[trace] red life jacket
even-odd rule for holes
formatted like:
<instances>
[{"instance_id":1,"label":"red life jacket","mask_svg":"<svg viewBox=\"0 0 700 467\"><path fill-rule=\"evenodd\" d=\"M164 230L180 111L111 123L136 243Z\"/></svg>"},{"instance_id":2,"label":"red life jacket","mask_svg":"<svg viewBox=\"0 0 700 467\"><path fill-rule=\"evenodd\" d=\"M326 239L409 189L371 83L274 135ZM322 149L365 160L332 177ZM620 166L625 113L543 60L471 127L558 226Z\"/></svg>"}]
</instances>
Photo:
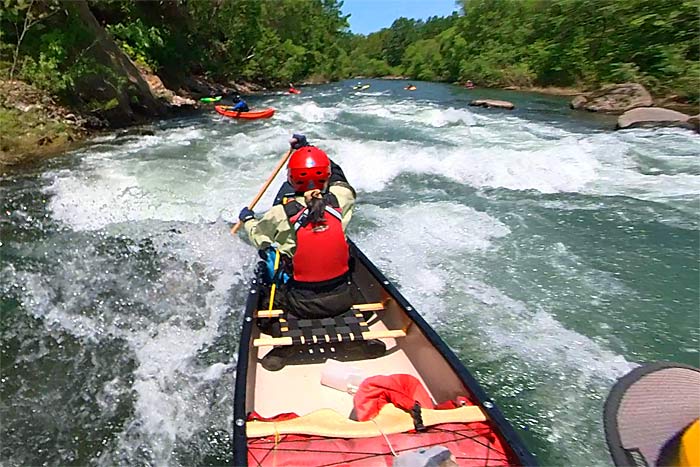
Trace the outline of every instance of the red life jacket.
<instances>
[{"instance_id":1,"label":"red life jacket","mask_svg":"<svg viewBox=\"0 0 700 467\"><path fill-rule=\"evenodd\" d=\"M325 222L314 224L306 221L309 211L304 205L293 199L285 204L284 208L290 223L296 232L296 250L292 260L294 281L303 282L321 282L338 278L349 271L349 248L342 227L342 212L336 197L329 192L325 197L326 205L324 218Z\"/></svg>"}]
</instances>

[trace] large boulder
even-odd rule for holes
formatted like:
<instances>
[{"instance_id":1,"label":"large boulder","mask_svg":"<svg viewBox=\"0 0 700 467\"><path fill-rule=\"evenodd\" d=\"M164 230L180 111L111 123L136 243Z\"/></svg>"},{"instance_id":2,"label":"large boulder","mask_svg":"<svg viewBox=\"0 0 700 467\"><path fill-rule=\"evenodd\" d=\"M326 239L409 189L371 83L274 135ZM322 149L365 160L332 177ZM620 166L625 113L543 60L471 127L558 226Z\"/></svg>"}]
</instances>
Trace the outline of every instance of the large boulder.
<instances>
[{"instance_id":1,"label":"large boulder","mask_svg":"<svg viewBox=\"0 0 700 467\"><path fill-rule=\"evenodd\" d=\"M480 100L472 100L469 104L469 106L473 106L489 108L501 108L511 110L515 107L513 103L507 101L499 100L485 99Z\"/></svg>"},{"instance_id":2,"label":"large boulder","mask_svg":"<svg viewBox=\"0 0 700 467\"><path fill-rule=\"evenodd\" d=\"M620 129L641 127L678 126L689 128L693 127L692 117L683 113L668 109L656 107L650 107L646 108L638 108L627 111L618 117L616 129Z\"/></svg>"},{"instance_id":3,"label":"large boulder","mask_svg":"<svg viewBox=\"0 0 700 467\"><path fill-rule=\"evenodd\" d=\"M580 109L595 112L622 113L635 108L642 107L649 107L653 105L653 100L650 94L641 84L633 83L618 84L608 85L596 91L578 96L571 101L570 106L573 109Z\"/></svg>"},{"instance_id":4,"label":"large boulder","mask_svg":"<svg viewBox=\"0 0 700 467\"><path fill-rule=\"evenodd\" d=\"M150 88L152 93L157 97L168 104L170 110L179 110L192 109L196 108L197 104L193 99L186 97L179 96L165 86L160 77L144 66L137 66L144 80L146 81Z\"/></svg>"},{"instance_id":5,"label":"large boulder","mask_svg":"<svg viewBox=\"0 0 700 467\"><path fill-rule=\"evenodd\" d=\"M96 72L81 77L76 83L74 91L78 97L86 103L96 101L103 104L100 109L96 110L97 116L106 120L114 127L126 126L135 122L141 117L150 117L164 115L166 107L152 92L150 87L134 64L115 42L94 16L86 0L76 0L64 3L69 14L77 16L85 30L93 39L92 45L83 51L90 56L101 66L110 72Z\"/></svg>"}]
</instances>

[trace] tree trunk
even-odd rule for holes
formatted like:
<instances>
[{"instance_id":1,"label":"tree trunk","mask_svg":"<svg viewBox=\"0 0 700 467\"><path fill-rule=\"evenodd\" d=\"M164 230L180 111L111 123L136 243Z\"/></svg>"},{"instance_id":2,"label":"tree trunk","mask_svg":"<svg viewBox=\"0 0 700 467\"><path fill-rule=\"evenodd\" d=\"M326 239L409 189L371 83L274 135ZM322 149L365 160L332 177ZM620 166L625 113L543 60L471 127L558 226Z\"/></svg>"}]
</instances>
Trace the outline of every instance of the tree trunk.
<instances>
[{"instance_id":1,"label":"tree trunk","mask_svg":"<svg viewBox=\"0 0 700 467\"><path fill-rule=\"evenodd\" d=\"M107 76L92 76L85 82L86 88L82 93L86 94L97 93L102 101L116 99L119 105L106 111L104 116L114 126L120 126L130 124L138 115L147 116L154 116L163 115L167 107L153 95L149 86L131 60L118 46L112 38L100 24L90 10L86 0L76 0L66 3L71 13L78 15L82 23L95 37L95 44L88 52L98 63L109 68L117 78L116 83ZM125 78L127 85L119 84L120 78Z\"/></svg>"}]
</instances>

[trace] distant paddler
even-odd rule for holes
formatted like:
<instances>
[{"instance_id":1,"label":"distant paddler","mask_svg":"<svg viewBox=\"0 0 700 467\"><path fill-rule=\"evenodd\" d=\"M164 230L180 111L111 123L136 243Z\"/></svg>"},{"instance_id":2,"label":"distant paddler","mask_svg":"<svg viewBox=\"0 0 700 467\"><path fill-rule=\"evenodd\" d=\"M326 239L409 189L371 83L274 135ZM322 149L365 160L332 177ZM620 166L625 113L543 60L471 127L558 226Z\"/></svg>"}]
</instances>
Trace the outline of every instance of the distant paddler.
<instances>
[{"instance_id":1,"label":"distant paddler","mask_svg":"<svg viewBox=\"0 0 700 467\"><path fill-rule=\"evenodd\" d=\"M409 83L408 85L403 88L406 90L413 91L417 89L417 87L416 86Z\"/></svg>"}]
</instances>

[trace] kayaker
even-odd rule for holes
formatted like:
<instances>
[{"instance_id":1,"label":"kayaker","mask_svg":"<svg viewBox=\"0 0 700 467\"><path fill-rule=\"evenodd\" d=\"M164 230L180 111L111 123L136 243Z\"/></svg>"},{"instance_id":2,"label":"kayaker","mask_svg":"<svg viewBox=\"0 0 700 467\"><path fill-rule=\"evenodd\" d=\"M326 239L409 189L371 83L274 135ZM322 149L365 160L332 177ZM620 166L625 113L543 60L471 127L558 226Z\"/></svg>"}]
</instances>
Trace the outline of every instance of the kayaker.
<instances>
[{"instance_id":1,"label":"kayaker","mask_svg":"<svg viewBox=\"0 0 700 467\"><path fill-rule=\"evenodd\" d=\"M246 112L250 111L250 109L247 104L238 94L234 94L232 98L234 105L231 110L235 111Z\"/></svg>"},{"instance_id":2,"label":"kayaker","mask_svg":"<svg viewBox=\"0 0 700 467\"><path fill-rule=\"evenodd\" d=\"M309 145L304 135L295 134L289 142L294 150L287 167L290 198L285 196L280 204L276 204L259 219L255 219L253 211L247 207L242 209L239 216L252 243L258 248L265 259L275 254L272 244L278 244L277 250L282 254L280 265L291 277L279 290L275 297L275 306L291 313L300 318L319 318L335 316L346 312L357 301L349 281L349 251L344 232L351 218L355 202L355 192L338 165L331 162L326 153L317 147Z\"/></svg>"}]
</instances>

